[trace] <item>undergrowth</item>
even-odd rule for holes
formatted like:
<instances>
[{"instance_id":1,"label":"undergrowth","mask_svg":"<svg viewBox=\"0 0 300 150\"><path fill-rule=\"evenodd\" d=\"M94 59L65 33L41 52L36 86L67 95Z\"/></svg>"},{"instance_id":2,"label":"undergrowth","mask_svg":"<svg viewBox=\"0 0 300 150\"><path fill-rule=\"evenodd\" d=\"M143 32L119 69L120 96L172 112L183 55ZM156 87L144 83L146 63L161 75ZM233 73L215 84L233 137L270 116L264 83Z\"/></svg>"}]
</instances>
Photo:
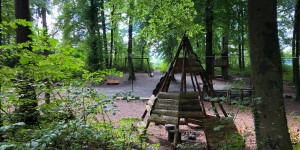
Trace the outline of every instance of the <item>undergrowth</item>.
<instances>
[{"instance_id":1,"label":"undergrowth","mask_svg":"<svg viewBox=\"0 0 300 150\"><path fill-rule=\"evenodd\" d=\"M41 34L43 31L32 26L32 24L23 20L18 20L17 22L11 23L5 23L0 27L11 26L16 27L16 24L30 27L34 34L30 36L33 40L29 42L20 44L13 43L0 46L2 51L0 59L3 63L0 68L0 81L1 85L0 98L1 119L0 130L0 150L15 149L55 149L123 149L150 149L159 145L151 145L145 142L146 135L138 133L134 124L140 119L132 118L125 118L117 122L110 121L109 114L116 114L117 108L112 100L101 94L93 88L86 86L90 83L101 83L106 75L123 75L114 69L110 70L101 70L91 73L84 69L84 56L79 52L69 46L62 45L56 40ZM23 93L20 93L23 89L24 82L35 88L27 91L37 95L31 99L26 99L26 101L33 101L39 106L28 106L37 113L37 121L36 125L31 125L25 124L24 117L31 114L27 112L18 111L20 105L25 104L20 99ZM18 78L25 75L28 81L23 81ZM48 56L43 55L45 51L51 51ZM29 44L32 50L28 50ZM45 96L47 94L51 95L49 97Z\"/></svg>"}]
</instances>

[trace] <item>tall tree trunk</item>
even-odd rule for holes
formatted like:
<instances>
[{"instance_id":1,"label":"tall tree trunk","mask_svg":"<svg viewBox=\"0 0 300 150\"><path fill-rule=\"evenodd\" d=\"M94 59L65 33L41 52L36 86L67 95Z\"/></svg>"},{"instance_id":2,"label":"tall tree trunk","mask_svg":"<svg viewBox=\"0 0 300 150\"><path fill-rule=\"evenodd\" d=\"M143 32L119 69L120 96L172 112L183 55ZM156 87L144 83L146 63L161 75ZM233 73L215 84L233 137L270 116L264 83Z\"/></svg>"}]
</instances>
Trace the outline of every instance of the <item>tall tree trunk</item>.
<instances>
[{"instance_id":1,"label":"tall tree trunk","mask_svg":"<svg viewBox=\"0 0 300 150\"><path fill-rule=\"evenodd\" d=\"M238 61L239 65L239 69L242 69L242 55L241 42L241 37L242 36L238 35L239 42L238 47L238 57L239 57Z\"/></svg>"},{"instance_id":2,"label":"tall tree trunk","mask_svg":"<svg viewBox=\"0 0 300 150\"><path fill-rule=\"evenodd\" d=\"M132 52L132 44L133 40L132 42L133 38L132 40L133 25L132 20L133 20L132 15L134 14L129 14L129 31L128 29L129 34L128 49L128 62L129 72L129 76L128 80L135 80L136 76L135 78L134 68L132 60L133 53ZM133 8L133 4L134 6L133 2L130 3L130 7L131 11Z\"/></svg>"},{"instance_id":3,"label":"tall tree trunk","mask_svg":"<svg viewBox=\"0 0 300 150\"><path fill-rule=\"evenodd\" d=\"M293 71L293 83L297 82L296 81L296 51L295 53L296 49L295 45L296 39L296 30L295 32L296 28L296 24L294 23L293 35L292 40L292 57ZM295 14L295 19L297 15L298 14Z\"/></svg>"},{"instance_id":4,"label":"tall tree trunk","mask_svg":"<svg viewBox=\"0 0 300 150\"><path fill-rule=\"evenodd\" d=\"M46 9L45 7L47 6L41 8L43 9L41 11L42 15L42 20L43 28L45 29L44 31L44 35L48 37L47 21L47 14ZM45 101L48 105L50 102L50 93L51 85L48 79L45 80L47 80L46 83L47 84L46 87L48 91L45 92ZM48 56L50 52L51 51L45 50L44 49L44 54L47 58ZM47 42L46 40L45 42Z\"/></svg>"},{"instance_id":5,"label":"tall tree trunk","mask_svg":"<svg viewBox=\"0 0 300 150\"><path fill-rule=\"evenodd\" d=\"M244 69L245 67L244 52L244 44L245 46L244 39L244 11L243 9L245 8L241 8L241 68Z\"/></svg>"},{"instance_id":6,"label":"tall tree trunk","mask_svg":"<svg viewBox=\"0 0 300 150\"><path fill-rule=\"evenodd\" d=\"M238 9L238 58L239 56L238 61L239 65L239 69L242 69L242 47L241 34L242 36L241 31L242 25L241 10L241 6L242 8L241 4L237 9Z\"/></svg>"},{"instance_id":7,"label":"tall tree trunk","mask_svg":"<svg viewBox=\"0 0 300 150\"><path fill-rule=\"evenodd\" d=\"M206 3L206 9L205 7L206 13L206 68L207 74L211 77L213 72L213 68L212 63L213 59L212 48L212 26L214 17L213 15L213 11L214 1L212 0L207 0Z\"/></svg>"},{"instance_id":8,"label":"tall tree trunk","mask_svg":"<svg viewBox=\"0 0 300 150\"><path fill-rule=\"evenodd\" d=\"M98 36L97 36L100 29L98 25L98 7L97 9L98 4L96 0L90 0L90 4L89 17L91 22L88 27L89 37L88 44L90 48L91 51L88 56L88 61L90 68L91 71L94 72L103 67L103 64L101 64L103 59L102 54L102 50L99 45L99 40Z\"/></svg>"},{"instance_id":9,"label":"tall tree trunk","mask_svg":"<svg viewBox=\"0 0 300 150\"><path fill-rule=\"evenodd\" d=\"M20 117L23 122L28 125L35 125L39 124L37 119L39 114L36 108L38 104L36 96L35 87L29 83L34 81L29 77L28 76L29 72L25 71L24 73L19 75L20 79L18 82L19 82L18 87L20 89L20 93L19 91L20 96L19 101L20 101L19 112ZM29 4L29 0L15 0L15 18L18 19L25 19L26 21L30 21L31 19ZM17 29L16 30L16 43L23 43L31 40L32 39L28 36L32 33L28 26L24 26L18 25ZM31 51L33 49L29 46L27 49Z\"/></svg>"},{"instance_id":10,"label":"tall tree trunk","mask_svg":"<svg viewBox=\"0 0 300 150\"><path fill-rule=\"evenodd\" d=\"M299 31L300 25L300 20L299 15L300 7L299 2L300 0L297 0L295 12L295 30L294 28L296 37L295 39L296 41L295 50L295 54L296 58L294 59L295 63L294 65L295 65L294 69L295 75L296 93L296 99L294 100L299 101L300 101L300 89L299 72L299 58L300 42L300 29Z\"/></svg>"},{"instance_id":11,"label":"tall tree trunk","mask_svg":"<svg viewBox=\"0 0 300 150\"><path fill-rule=\"evenodd\" d=\"M222 60L227 61L227 65L228 63L228 33L225 33L225 35L222 39ZM224 66L226 67L221 67L221 72L223 80L224 79L228 79L228 66Z\"/></svg>"},{"instance_id":12,"label":"tall tree trunk","mask_svg":"<svg viewBox=\"0 0 300 150\"><path fill-rule=\"evenodd\" d=\"M100 4L101 10L102 25L103 33L104 46L105 54L105 61L106 65L104 66L108 67L109 63L109 59L108 56L109 58L108 51L107 43L106 28L106 23L105 18L106 20L104 12L104 0L101 0L101 6Z\"/></svg>"},{"instance_id":13,"label":"tall tree trunk","mask_svg":"<svg viewBox=\"0 0 300 150\"><path fill-rule=\"evenodd\" d=\"M118 52L115 46L114 50L115 48L114 53L114 57L115 55L114 60L114 64L116 67L118 63L116 62L118 61L117 58ZM116 45L115 41L114 40L114 45Z\"/></svg>"},{"instance_id":14,"label":"tall tree trunk","mask_svg":"<svg viewBox=\"0 0 300 150\"><path fill-rule=\"evenodd\" d=\"M261 150L270 149L292 150L290 136L288 131L286 115L283 96L282 66L279 45L277 23L277 10L276 12L277 2L274 0L248 0L248 13L249 35L252 80L254 89L254 105L253 109L255 125L255 129L257 145L257 149Z\"/></svg>"},{"instance_id":15,"label":"tall tree trunk","mask_svg":"<svg viewBox=\"0 0 300 150\"><path fill-rule=\"evenodd\" d=\"M112 23L110 24L112 24L111 29L111 40L110 55L110 68L112 68L112 64L113 54L114 38L114 22L112 19ZM112 8L113 6L112 10L111 15L113 18L114 14L115 8L113 4Z\"/></svg>"},{"instance_id":16,"label":"tall tree trunk","mask_svg":"<svg viewBox=\"0 0 300 150\"><path fill-rule=\"evenodd\" d=\"M46 35L48 33L47 22L47 15L46 8L45 7L47 6L41 8L43 9L41 11L42 15L42 21L43 27L45 30Z\"/></svg>"}]
</instances>

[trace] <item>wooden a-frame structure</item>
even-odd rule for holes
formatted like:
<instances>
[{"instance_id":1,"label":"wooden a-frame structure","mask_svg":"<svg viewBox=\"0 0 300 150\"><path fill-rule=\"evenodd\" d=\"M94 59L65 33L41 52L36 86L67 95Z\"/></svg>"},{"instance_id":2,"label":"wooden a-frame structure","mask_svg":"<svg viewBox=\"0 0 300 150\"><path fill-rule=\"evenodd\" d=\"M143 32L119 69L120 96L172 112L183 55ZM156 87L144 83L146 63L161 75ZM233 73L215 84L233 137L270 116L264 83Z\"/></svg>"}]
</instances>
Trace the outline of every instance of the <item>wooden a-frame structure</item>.
<instances>
[{"instance_id":1,"label":"wooden a-frame structure","mask_svg":"<svg viewBox=\"0 0 300 150\"><path fill-rule=\"evenodd\" d=\"M177 147L179 132L180 118L190 118L186 120L197 120L201 121L206 129L207 129L206 136L207 141L209 149L214 149L219 146L212 145L213 140L208 135L211 130L214 126L212 126L211 121L218 125L230 126L235 132L236 128L232 120L228 122L229 121L221 122L219 118L220 115L216 108L215 102L210 102L213 108L215 116L211 116L207 115L205 110L203 92L207 93L207 96L214 97L215 93L210 79L206 73L197 56L193 51L191 44L187 36L185 34L181 41L175 56L169 65L164 76L160 80L156 87L153 91L153 94L147 103L145 113L141 116L143 121L149 111L150 115L147 121L145 132L149 126L150 122L154 122L160 124L175 124L175 129L174 142L173 147ZM172 77L176 73L181 73L180 92L174 93L170 93L168 92ZM193 91L187 91L186 77L189 72L191 79L193 87ZM221 103L217 104L220 108L224 117L228 117L226 112ZM198 81L197 76L201 77L203 84L202 89ZM228 133L222 132L222 136ZM206 128L204 124L207 124Z\"/></svg>"}]
</instances>

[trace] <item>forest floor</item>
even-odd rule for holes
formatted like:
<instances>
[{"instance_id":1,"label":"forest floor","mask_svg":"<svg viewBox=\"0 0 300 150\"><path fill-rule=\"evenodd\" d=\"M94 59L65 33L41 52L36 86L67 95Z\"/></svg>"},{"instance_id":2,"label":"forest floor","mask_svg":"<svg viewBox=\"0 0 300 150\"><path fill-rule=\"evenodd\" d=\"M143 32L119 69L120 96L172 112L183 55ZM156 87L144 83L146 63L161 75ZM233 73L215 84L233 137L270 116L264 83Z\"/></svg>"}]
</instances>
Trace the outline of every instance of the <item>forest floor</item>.
<instances>
[{"instance_id":1,"label":"forest floor","mask_svg":"<svg viewBox=\"0 0 300 150\"><path fill-rule=\"evenodd\" d=\"M136 73L136 79L133 83L133 92L132 89L132 85L131 81L128 81L128 74L124 74L123 78L117 77L110 77L110 79L116 79L120 80L120 84L116 85L109 85L105 84L96 86L100 93L104 94L108 97L112 97L116 95L116 93L123 93L124 97L125 95L132 90L131 95L142 97L150 97L153 90L156 86L163 74L158 71L154 71L154 77L149 77L147 73ZM234 113L235 117L234 121L238 129L241 131L242 135L250 135L245 139L246 145L245 149L256 149L256 143L254 131L254 124L252 112L249 106L244 110L238 110L236 106L230 105L223 105L228 113ZM141 118L145 109L146 102L135 100L128 102L125 100L114 100L114 102L118 107L118 112L114 115L109 116L112 121L117 121L122 118L131 118L129 117ZM284 83L284 95L289 94L293 96L293 98L285 98L286 115L290 132L296 133L300 126L300 120L295 117L300 115L300 103L294 101L295 95L295 89L290 85ZM201 146L194 149L206 149L206 142L205 135L202 128L199 126L190 124L179 126L182 133L182 142L192 144L200 143L198 144ZM157 149L165 150L170 148L171 143L167 139L167 133L163 125L155 125L151 123L148 129L148 133L152 134L147 138L147 142L153 144L160 143L160 147ZM232 78L227 81L220 79L213 80L215 90L221 90L228 86L227 82L232 82L235 77L230 77ZM180 74L174 76L177 80L176 82L172 82L170 86L169 91L179 91ZM208 114L212 115L211 106L209 102L204 102L206 110L208 111ZM191 91L193 87L192 86L189 75L187 77L187 89ZM189 140L187 136L192 135L196 136L196 140ZM243 78L246 82L246 87L249 87L249 78ZM197 80L201 82L200 78Z\"/></svg>"}]
</instances>

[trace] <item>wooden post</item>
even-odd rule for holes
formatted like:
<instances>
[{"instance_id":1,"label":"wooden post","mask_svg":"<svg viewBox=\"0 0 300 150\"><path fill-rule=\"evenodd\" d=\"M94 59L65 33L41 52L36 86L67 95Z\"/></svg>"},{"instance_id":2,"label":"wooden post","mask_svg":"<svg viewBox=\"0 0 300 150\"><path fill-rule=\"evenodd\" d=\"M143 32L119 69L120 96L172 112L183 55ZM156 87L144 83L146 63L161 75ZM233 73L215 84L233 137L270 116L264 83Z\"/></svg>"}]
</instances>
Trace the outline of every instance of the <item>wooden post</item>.
<instances>
[{"instance_id":1,"label":"wooden post","mask_svg":"<svg viewBox=\"0 0 300 150\"><path fill-rule=\"evenodd\" d=\"M194 75L195 79L195 80L197 87L200 98L200 102L202 106L202 110L204 117L207 116L204 104L203 99L203 95L201 89L202 88L198 85L200 84L198 83L196 74Z\"/></svg>"},{"instance_id":2,"label":"wooden post","mask_svg":"<svg viewBox=\"0 0 300 150\"><path fill-rule=\"evenodd\" d=\"M193 75L194 74L190 73L192 83L194 91L196 92L196 89L195 84L193 79Z\"/></svg>"},{"instance_id":3,"label":"wooden post","mask_svg":"<svg viewBox=\"0 0 300 150\"><path fill-rule=\"evenodd\" d=\"M176 150L177 144L178 144L178 140L179 136L178 138L179 134L179 120L178 118L178 123L175 128L174 139L174 147L172 149Z\"/></svg>"}]
</instances>

